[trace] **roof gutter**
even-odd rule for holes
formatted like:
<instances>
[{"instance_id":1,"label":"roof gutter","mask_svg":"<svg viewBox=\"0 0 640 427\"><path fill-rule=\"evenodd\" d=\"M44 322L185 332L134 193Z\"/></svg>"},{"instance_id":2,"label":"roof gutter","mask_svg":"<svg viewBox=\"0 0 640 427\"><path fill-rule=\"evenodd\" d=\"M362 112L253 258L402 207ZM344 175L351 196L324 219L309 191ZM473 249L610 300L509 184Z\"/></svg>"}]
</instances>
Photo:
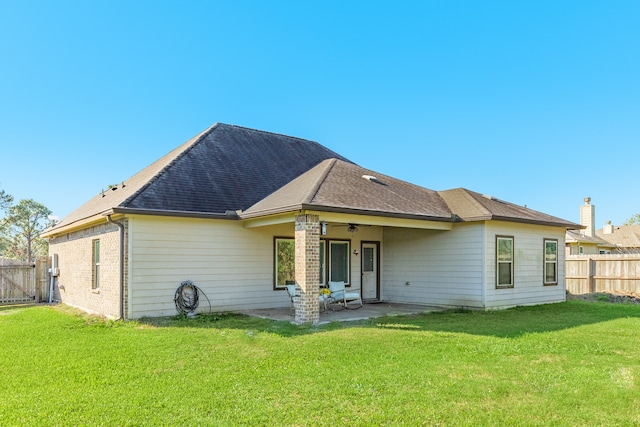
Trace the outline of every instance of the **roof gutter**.
<instances>
[{"instance_id":1,"label":"roof gutter","mask_svg":"<svg viewBox=\"0 0 640 427\"><path fill-rule=\"evenodd\" d=\"M65 224L58 224L53 227L46 230L41 233L41 237L46 238L54 238L62 234L68 233L76 229L83 228L93 223L97 223L101 222L104 215L104 213L98 213L88 217L84 218Z\"/></svg>"},{"instance_id":2,"label":"roof gutter","mask_svg":"<svg viewBox=\"0 0 640 427\"><path fill-rule=\"evenodd\" d=\"M112 214L143 215L164 216L179 217L200 218L223 219L239 219L237 212L229 210L224 213L219 213L199 212L189 211L167 210L145 209L126 208L120 207L115 207L104 214L108 216Z\"/></svg>"},{"instance_id":3,"label":"roof gutter","mask_svg":"<svg viewBox=\"0 0 640 427\"><path fill-rule=\"evenodd\" d=\"M121 222L112 220L110 215L106 215L107 222L115 225L119 227L120 233L120 254L119 285L120 294L119 303L119 315L118 320L124 320L124 247L125 227Z\"/></svg>"},{"instance_id":4,"label":"roof gutter","mask_svg":"<svg viewBox=\"0 0 640 427\"><path fill-rule=\"evenodd\" d=\"M576 230L586 228L578 224L567 222L559 222L547 221L523 218L519 218L491 215L482 216L468 217L459 217L461 222L494 221L500 221L522 223L535 225L539 225L565 228L571 230Z\"/></svg>"}]
</instances>

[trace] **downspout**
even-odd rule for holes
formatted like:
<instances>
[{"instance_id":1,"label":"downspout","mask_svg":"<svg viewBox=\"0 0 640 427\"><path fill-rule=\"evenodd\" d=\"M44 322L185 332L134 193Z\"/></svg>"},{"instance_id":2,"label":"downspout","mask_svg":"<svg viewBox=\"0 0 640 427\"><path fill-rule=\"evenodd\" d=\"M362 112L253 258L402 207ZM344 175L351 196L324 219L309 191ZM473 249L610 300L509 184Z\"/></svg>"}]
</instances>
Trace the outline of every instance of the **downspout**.
<instances>
[{"instance_id":1,"label":"downspout","mask_svg":"<svg viewBox=\"0 0 640 427\"><path fill-rule=\"evenodd\" d=\"M487 309L486 305L487 299L487 286L488 284L486 275L487 265L487 252L486 229L486 221L483 221L481 226L482 228L483 256L482 259L482 281L481 279L482 292L481 297L482 301L482 305L483 311Z\"/></svg>"},{"instance_id":2,"label":"downspout","mask_svg":"<svg viewBox=\"0 0 640 427\"><path fill-rule=\"evenodd\" d=\"M119 281L120 297L119 318L116 320L124 320L124 241L125 229L124 225L120 222L112 220L110 215L106 215L107 222L118 226L120 230L120 264Z\"/></svg>"}]
</instances>

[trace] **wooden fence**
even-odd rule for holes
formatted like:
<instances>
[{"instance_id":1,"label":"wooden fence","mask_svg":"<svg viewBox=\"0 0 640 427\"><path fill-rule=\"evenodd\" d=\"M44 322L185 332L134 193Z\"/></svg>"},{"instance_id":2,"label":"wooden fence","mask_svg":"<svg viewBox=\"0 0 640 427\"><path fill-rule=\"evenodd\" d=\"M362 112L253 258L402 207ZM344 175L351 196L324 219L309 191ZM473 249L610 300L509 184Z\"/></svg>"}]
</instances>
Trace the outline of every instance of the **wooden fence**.
<instances>
[{"instance_id":1,"label":"wooden fence","mask_svg":"<svg viewBox=\"0 0 640 427\"><path fill-rule=\"evenodd\" d=\"M6 304L48 301L48 291L47 258L37 259L33 264L21 261L9 260L0 260L0 304Z\"/></svg>"},{"instance_id":2,"label":"wooden fence","mask_svg":"<svg viewBox=\"0 0 640 427\"><path fill-rule=\"evenodd\" d=\"M572 255L566 257L566 287L568 292L574 294L581 294L597 292L610 292L619 291L640 293L640 254L611 254L609 255Z\"/></svg>"}]
</instances>

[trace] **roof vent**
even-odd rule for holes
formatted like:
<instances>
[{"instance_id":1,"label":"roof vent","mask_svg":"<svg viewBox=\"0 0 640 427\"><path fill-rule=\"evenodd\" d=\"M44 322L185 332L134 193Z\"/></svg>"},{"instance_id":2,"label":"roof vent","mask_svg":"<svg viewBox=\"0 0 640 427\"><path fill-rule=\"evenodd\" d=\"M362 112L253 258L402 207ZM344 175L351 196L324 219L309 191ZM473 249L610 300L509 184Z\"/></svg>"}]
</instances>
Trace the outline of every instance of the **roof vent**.
<instances>
[{"instance_id":1,"label":"roof vent","mask_svg":"<svg viewBox=\"0 0 640 427\"><path fill-rule=\"evenodd\" d=\"M362 175L362 178L373 183L375 183L382 186L387 186L387 184L381 181L376 177L371 175Z\"/></svg>"},{"instance_id":2,"label":"roof vent","mask_svg":"<svg viewBox=\"0 0 640 427\"><path fill-rule=\"evenodd\" d=\"M483 194L482 196L487 199L494 201L495 201L499 200L495 197L490 195Z\"/></svg>"}]
</instances>

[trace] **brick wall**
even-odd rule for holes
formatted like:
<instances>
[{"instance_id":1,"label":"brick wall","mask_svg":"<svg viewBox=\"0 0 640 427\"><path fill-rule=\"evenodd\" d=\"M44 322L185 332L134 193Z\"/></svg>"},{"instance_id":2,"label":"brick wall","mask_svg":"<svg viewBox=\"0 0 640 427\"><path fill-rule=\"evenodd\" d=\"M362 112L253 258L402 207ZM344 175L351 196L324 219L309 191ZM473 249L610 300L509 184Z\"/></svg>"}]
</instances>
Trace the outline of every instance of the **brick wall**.
<instances>
[{"instance_id":1,"label":"brick wall","mask_svg":"<svg viewBox=\"0 0 640 427\"><path fill-rule=\"evenodd\" d=\"M49 253L58 255L60 274L56 282L57 290L63 303L79 308L90 313L103 315L109 318L118 318L120 311L120 230L116 224L105 223L56 237L50 240ZM98 289L92 289L93 267L93 242L96 238L100 240L100 284ZM125 225L125 238L128 227L126 221L122 221ZM127 270L125 264L125 284Z\"/></svg>"}]
</instances>

